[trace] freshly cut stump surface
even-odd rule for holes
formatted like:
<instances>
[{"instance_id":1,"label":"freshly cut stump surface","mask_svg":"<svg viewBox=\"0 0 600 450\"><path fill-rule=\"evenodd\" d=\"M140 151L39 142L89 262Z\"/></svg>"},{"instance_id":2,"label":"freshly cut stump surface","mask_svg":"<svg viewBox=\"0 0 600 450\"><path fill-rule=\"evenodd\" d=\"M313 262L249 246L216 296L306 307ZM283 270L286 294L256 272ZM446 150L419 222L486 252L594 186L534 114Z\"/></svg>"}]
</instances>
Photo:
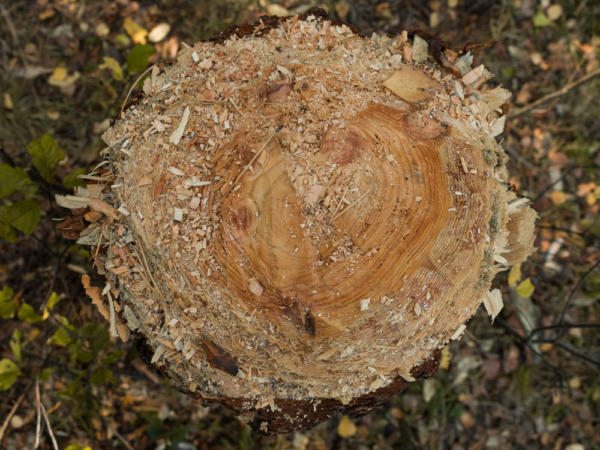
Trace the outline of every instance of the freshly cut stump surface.
<instances>
[{"instance_id":1,"label":"freshly cut stump surface","mask_svg":"<svg viewBox=\"0 0 600 450\"><path fill-rule=\"evenodd\" d=\"M424 39L404 33L397 38L361 37L344 26L310 14L281 21L274 27L260 26L217 43L200 43L182 52L177 63L161 73L156 67L144 84L144 95L105 135L108 163L95 173L111 186L90 185L70 201L91 206L91 224L79 240L94 246L95 263L108 285L93 287L84 279L89 293L125 340L131 329L145 340L150 362L167 374L175 387L199 398L217 400L241 412L262 432L280 432L310 426L343 409L363 413L419 376L434 374L438 351L462 333L465 323L483 302L492 317L503 307L500 292L489 288L496 273L524 260L532 250L535 213L507 187L506 155L496 141L505 126L501 109L511 95L501 87L488 88L485 83L491 76L483 66L472 67L472 56L445 51L434 60Z\"/></svg>"}]
</instances>

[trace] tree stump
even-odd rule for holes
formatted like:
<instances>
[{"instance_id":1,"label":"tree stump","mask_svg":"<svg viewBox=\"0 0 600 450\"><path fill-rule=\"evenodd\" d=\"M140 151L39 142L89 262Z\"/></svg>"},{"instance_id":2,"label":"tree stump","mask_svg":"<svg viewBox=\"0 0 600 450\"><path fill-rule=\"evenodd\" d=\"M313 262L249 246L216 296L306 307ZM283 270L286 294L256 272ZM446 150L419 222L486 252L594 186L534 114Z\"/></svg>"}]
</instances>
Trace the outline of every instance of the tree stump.
<instances>
[{"instance_id":1,"label":"tree stump","mask_svg":"<svg viewBox=\"0 0 600 450\"><path fill-rule=\"evenodd\" d=\"M503 108L511 94L503 88L485 86L491 75L482 65L472 67L472 54L458 54L422 37L404 32L398 38L360 36L347 26L329 21L313 11L303 16L284 19L265 18L255 27L242 27L182 51L177 62L161 72L156 66L143 84L144 96L105 134L107 161L89 179L100 181L61 203L73 207L90 206L86 219L91 223L79 240L90 245L98 273L106 278L106 286L93 287L85 276L86 290L111 323L111 330L126 339L132 329L141 341L149 362L169 377L174 387L198 399L219 401L242 414L254 427L268 434L310 427L340 411L365 413L418 377L434 374L440 349L461 335L466 322L483 302L493 318L503 306L500 290L489 290L495 274L525 259L532 250L535 213L507 187L506 156L497 139L504 129Z\"/></svg>"}]
</instances>

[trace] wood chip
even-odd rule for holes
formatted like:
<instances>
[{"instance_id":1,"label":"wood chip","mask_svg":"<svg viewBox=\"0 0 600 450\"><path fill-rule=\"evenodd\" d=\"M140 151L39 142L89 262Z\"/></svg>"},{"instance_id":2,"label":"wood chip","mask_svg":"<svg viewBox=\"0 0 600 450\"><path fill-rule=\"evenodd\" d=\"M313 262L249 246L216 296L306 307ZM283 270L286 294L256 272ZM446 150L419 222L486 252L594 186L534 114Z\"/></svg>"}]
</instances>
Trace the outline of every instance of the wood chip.
<instances>
[{"instance_id":1,"label":"wood chip","mask_svg":"<svg viewBox=\"0 0 600 450\"><path fill-rule=\"evenodd\" d=\"M169 138L170 142L175 145L178 145L182 137L190 115L190 109L188 105L184 111L183 116L178 126L174 132L173 132Z\"/></svg>"},{"instance_id":2,"label":"wood chip","mask_svg":"<svg viewBox=\"0 0 600 450\"><path fill-rule=\"evenodd\" d=\"M490 316L492 323L503 307L503 302L501 292L499 289L495 289L488 292L485 297L483 301L484 306L486 310Z\"/></svg>"},{"instance_id":3,"label":"wood chip","mask_svg":"<svg viewBox=\"0 0 600 450\"><path fill-rule=\"evenodd\" d=\"M250 292L257 296L261 296L264 290L264 289L260 282L255 278L250 278L248 281L248 288Z\"/></svg>"}]
</instances>

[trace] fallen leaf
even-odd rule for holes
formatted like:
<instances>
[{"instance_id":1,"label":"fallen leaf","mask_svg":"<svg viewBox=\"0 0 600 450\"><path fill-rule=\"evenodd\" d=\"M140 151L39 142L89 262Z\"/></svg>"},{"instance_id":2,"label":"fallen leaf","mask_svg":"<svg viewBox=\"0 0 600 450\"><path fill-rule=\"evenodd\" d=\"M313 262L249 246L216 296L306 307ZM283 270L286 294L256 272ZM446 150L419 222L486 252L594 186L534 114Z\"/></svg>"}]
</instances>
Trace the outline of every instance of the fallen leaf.
<instances>
[{"instance_id":1,"label":"fallen leaf","mask_svg":"<svg viewBox=\"0 0 600 450\"><path fill-rule=\"evenodd\" d=\"M114 58L105 56L103 59L103 64L99 65L99 69L110 69L112 73L113 78L117 81L123 81L123 72L121 67L118 61Z\"/></svg>"},{"instance_id":2,"label":"fallen leaf","mask_svg":"<svg viewBox=\"0 0 600 450\"><path fill-rule=\"evenodd\" d=\"M588 182L590 183L583 183L578 185L577 188L577 196L580 197L584 197L586 196L593 191L596 187L596 183L592 182Z\"/></svg>"},{"instance_id":3,"label":"fallen leaf","mask_svg":"<svg viewBox=\"0 0 600 450\"><path fill-rule=\"evenodd\" d=\"M568 200L568 194L562 191L557 191L550 192L550 198L552 202L556 205L560 205L564 203Z\"/></svg>"},{"instance_id":4,"label":"fallen leaf","mask_svg":"<svg viewBox=\"0 0 600 450\"><path fill-rule=\"evenodd\" d=\"M437 389L437 381L434 379L428 379L423 381L423 398L426 403L428 403L435 396Z\"/></svg>"},{"instance_id":5,"label":"fallen leaf","mask_svg":"<svg viewBox=\"0 0 600 450\"><path fill-rule=\"evenodd\" d=\"M554 5L550 5L546 11L547 18L551 21L555 21L562 16L562 6L559 4L552 4Z\"/></svg>"},{"instance_id":6,"label":"fallen leaf","mask_svg":"<svg viewBox=\"0 0 600 450\"><path fill-rule=\"evenodd\" d=\"M14 362L5 358L0 361L0 392L9 389L14 383L21 373L21 372L17 366Z\"/></svg>"},{"instance_id":7,"label":"fallen leaf","mask_svg":"<svg viewBox=\"0 0 600 450\"><path fill-rule=\"evenodd\" d=\"M147 35L148 35L148 31L144 28L132 20L131 18L127 17L124 21L123 26L126 32L130 37L135 44L145 44Z\"/></svg>"},{"instance_id":8,"label":"fallen leaf","mask_svg":"<svg viewBox=\"0 0 600 450\"><path fill-rule=\"evenodd\" d=\"M439 367L439 369L446 370L448 369L451 361L451 355L450 351L449 346L447 346L442 349Z\"/></svg>"},{"instance_id":9,"label":"fallen leaf","mask_svg":"<svg viewBox=\"0 0 600 450\"><path fill-rule=\"evenodd\" d=\"M171 27L168 23L163 22L157 25L152 29L148 35L148 39L152 42L157 43L163 40L167 36L170 31Z\"/></svg>"},{"instance_id":10,"label":"fallen leaf","mask_svg":"<svg viewBox=\"0 0 600 450\"><path fill-rule=\"evenodd\" d=\"M384 84L388 89L405 101L412 103L421 101L429 98L432 94L432 90L442 87L439 83L419 70L409 66L404 66L393 74Z\"/></svg>"},{"instance_id":11,"label":"fallen leaf","mask_svg":"<svg viewBox=\"0 0 600 450\"><path fill-rule=\"evenodd\" d=\"M33 79L41 75L45 75L45 74L53 72L53 69L40 66L26 66L23 68L15 69L13 72L16 77L27 79Z\"/></svg>"},{"instance_id":12,"label":"fallen leaf","mask_svg":"<svg viewBox=\"0 0 600 450\"><path fill-rule=\"evenodd\" d=\"M356 432L357 429L356 426L350 418L345 414L341 419L338 425L337 430L339 436L343 438L347 438L353 436Z\"/></svg>"},{"instance_id":13,"label":"fallen leaf","mask_svg":"<svg viewBox=\"0 0 600 450\"><path fill-rule=\"evenodd\" d=\"M521 265L520 263L511 267L511 268L508 275L508 283L509 287L515 287L520 280L522 275L521 274Z\"/></svg>"},{"instance_id":14,"label":"fallen leaf","mask_svg":"<svg viewBox=\"0 0 600 450\"><path fill-rule=\"evenodd\" d=\"M281 5L277 4L271 4L267 6L267 10L268 14L276 16L283 17L290 15L290 13L288 9Z\"/></svg>"},{"instance_id":15,"label":"fallen leaf","mask_svg":"<svg viewBox=\"0 0 600 450\"><path fill-rule=\"evenodd\" d=\"M339 18L344 21L347 19L348 14L350 10L350 5L344 0L340 0L342 1L338 1L335 5L335 10Z\"/></svg>"},{"instance_id":16,"label":"fallen leaf","mask_svg":"<svg viewBox=\"0 0 600 450\"><path fill-rule=\"evenodd\" d=\"M460 417L461 422L465 428L469 428L473 427L476 423L474 418L472 414L468 412L464 412Z\"/></svg>"},{"instance_id":17,"label":"fallen leaf","mask_svg":"<svg viewBox=\"0 0 600 450\"><path fill-rule=\"evenodd\" d=\"M67 68L63 66L59 66L55 68L51 76L49 77L48 82L50 85L55 86L61 88L66 88L70 87L78 80L80 76L79 72L75 72L69 76Z\"/></svg>"},{"instance_id":18,"label":"fallen leaf","mask_svg":"<svg viewBox=\"0 0 600 450\"><path fill-rule=\"evenodd\" d=\"M533 293L535 289L535 288L530 278L527 278L517 286L516 291L517 294L522 297L529 298Z\"/></svg>"},{"instance_id":19,"label":"fallen leaf","mask_svg":"<svg viewBox=\"0 0 600 450\"><path fill-rule=\"evenodd\" d=\"M10 94L8 93L4 93L3 98L3 104L4 108L8 110L12 110L14 105Z\"/></svg>"},{"instance_id":20,"label":"fallen leaf","mask_svg":"<svg viewBox=\"0 0 600 450\"><path fill-rule=\"evenodd\" d=\"M543 12L539 11L533 18L533 23L535 27L545 27L551 25L551 21L548 18Z\"/></svg>"},{"instance_id":21,"label":"fallen leaf","mask_svg":"<svg viewBox=\"0 0 600 450\"><path fill-rule=\"evenodd\" d=\"M102 22L100 22L95 28L95 34L100 37L106 37L110 32L110 30L106 23Z\"/></svg>"}]
</instances>

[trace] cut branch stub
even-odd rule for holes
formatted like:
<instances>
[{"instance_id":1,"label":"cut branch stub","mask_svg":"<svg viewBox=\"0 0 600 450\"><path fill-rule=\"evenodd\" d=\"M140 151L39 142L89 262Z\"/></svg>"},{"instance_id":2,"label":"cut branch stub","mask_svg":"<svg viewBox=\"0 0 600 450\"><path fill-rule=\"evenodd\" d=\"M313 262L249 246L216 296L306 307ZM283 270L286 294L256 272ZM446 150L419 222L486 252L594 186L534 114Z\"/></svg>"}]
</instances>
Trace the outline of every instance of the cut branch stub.
<instances>
[{"instance_id":1,"label":"cut branch stub","mask_svg":"<svg viewBox=\"0 0 600 450\"><path fill-rule=\"evenodd\" d=\"M364 413L417 377L433 375L439 350L461 334L465 323L485 299L491 315L499 312L501 296L488 294L494 274L526 258L532 249L534 212L506 188L505 154L495 139L504 123L498 112L510 94L502 88L488 89L483 83L490 72L470 66L471 58L448 52L444 59L455 66L448 74L423 52L427 45L421 38L416 52L405 34L396 39L356 36L349 28L310 15L279 21L276 27L215 43L202 43L183 51L178 62L160 75L156 69L144 84L145 97L105 134L112 173L111 188L98 195L117 212L92 224L81 239L96 246L97 269L110 281L117 317L144 339L149 361L170 377L174 387L202 399L217 400L250 416L251 423L266 432L287 431L313 425L342 409Z\"/></svg>"}]
</instances>

